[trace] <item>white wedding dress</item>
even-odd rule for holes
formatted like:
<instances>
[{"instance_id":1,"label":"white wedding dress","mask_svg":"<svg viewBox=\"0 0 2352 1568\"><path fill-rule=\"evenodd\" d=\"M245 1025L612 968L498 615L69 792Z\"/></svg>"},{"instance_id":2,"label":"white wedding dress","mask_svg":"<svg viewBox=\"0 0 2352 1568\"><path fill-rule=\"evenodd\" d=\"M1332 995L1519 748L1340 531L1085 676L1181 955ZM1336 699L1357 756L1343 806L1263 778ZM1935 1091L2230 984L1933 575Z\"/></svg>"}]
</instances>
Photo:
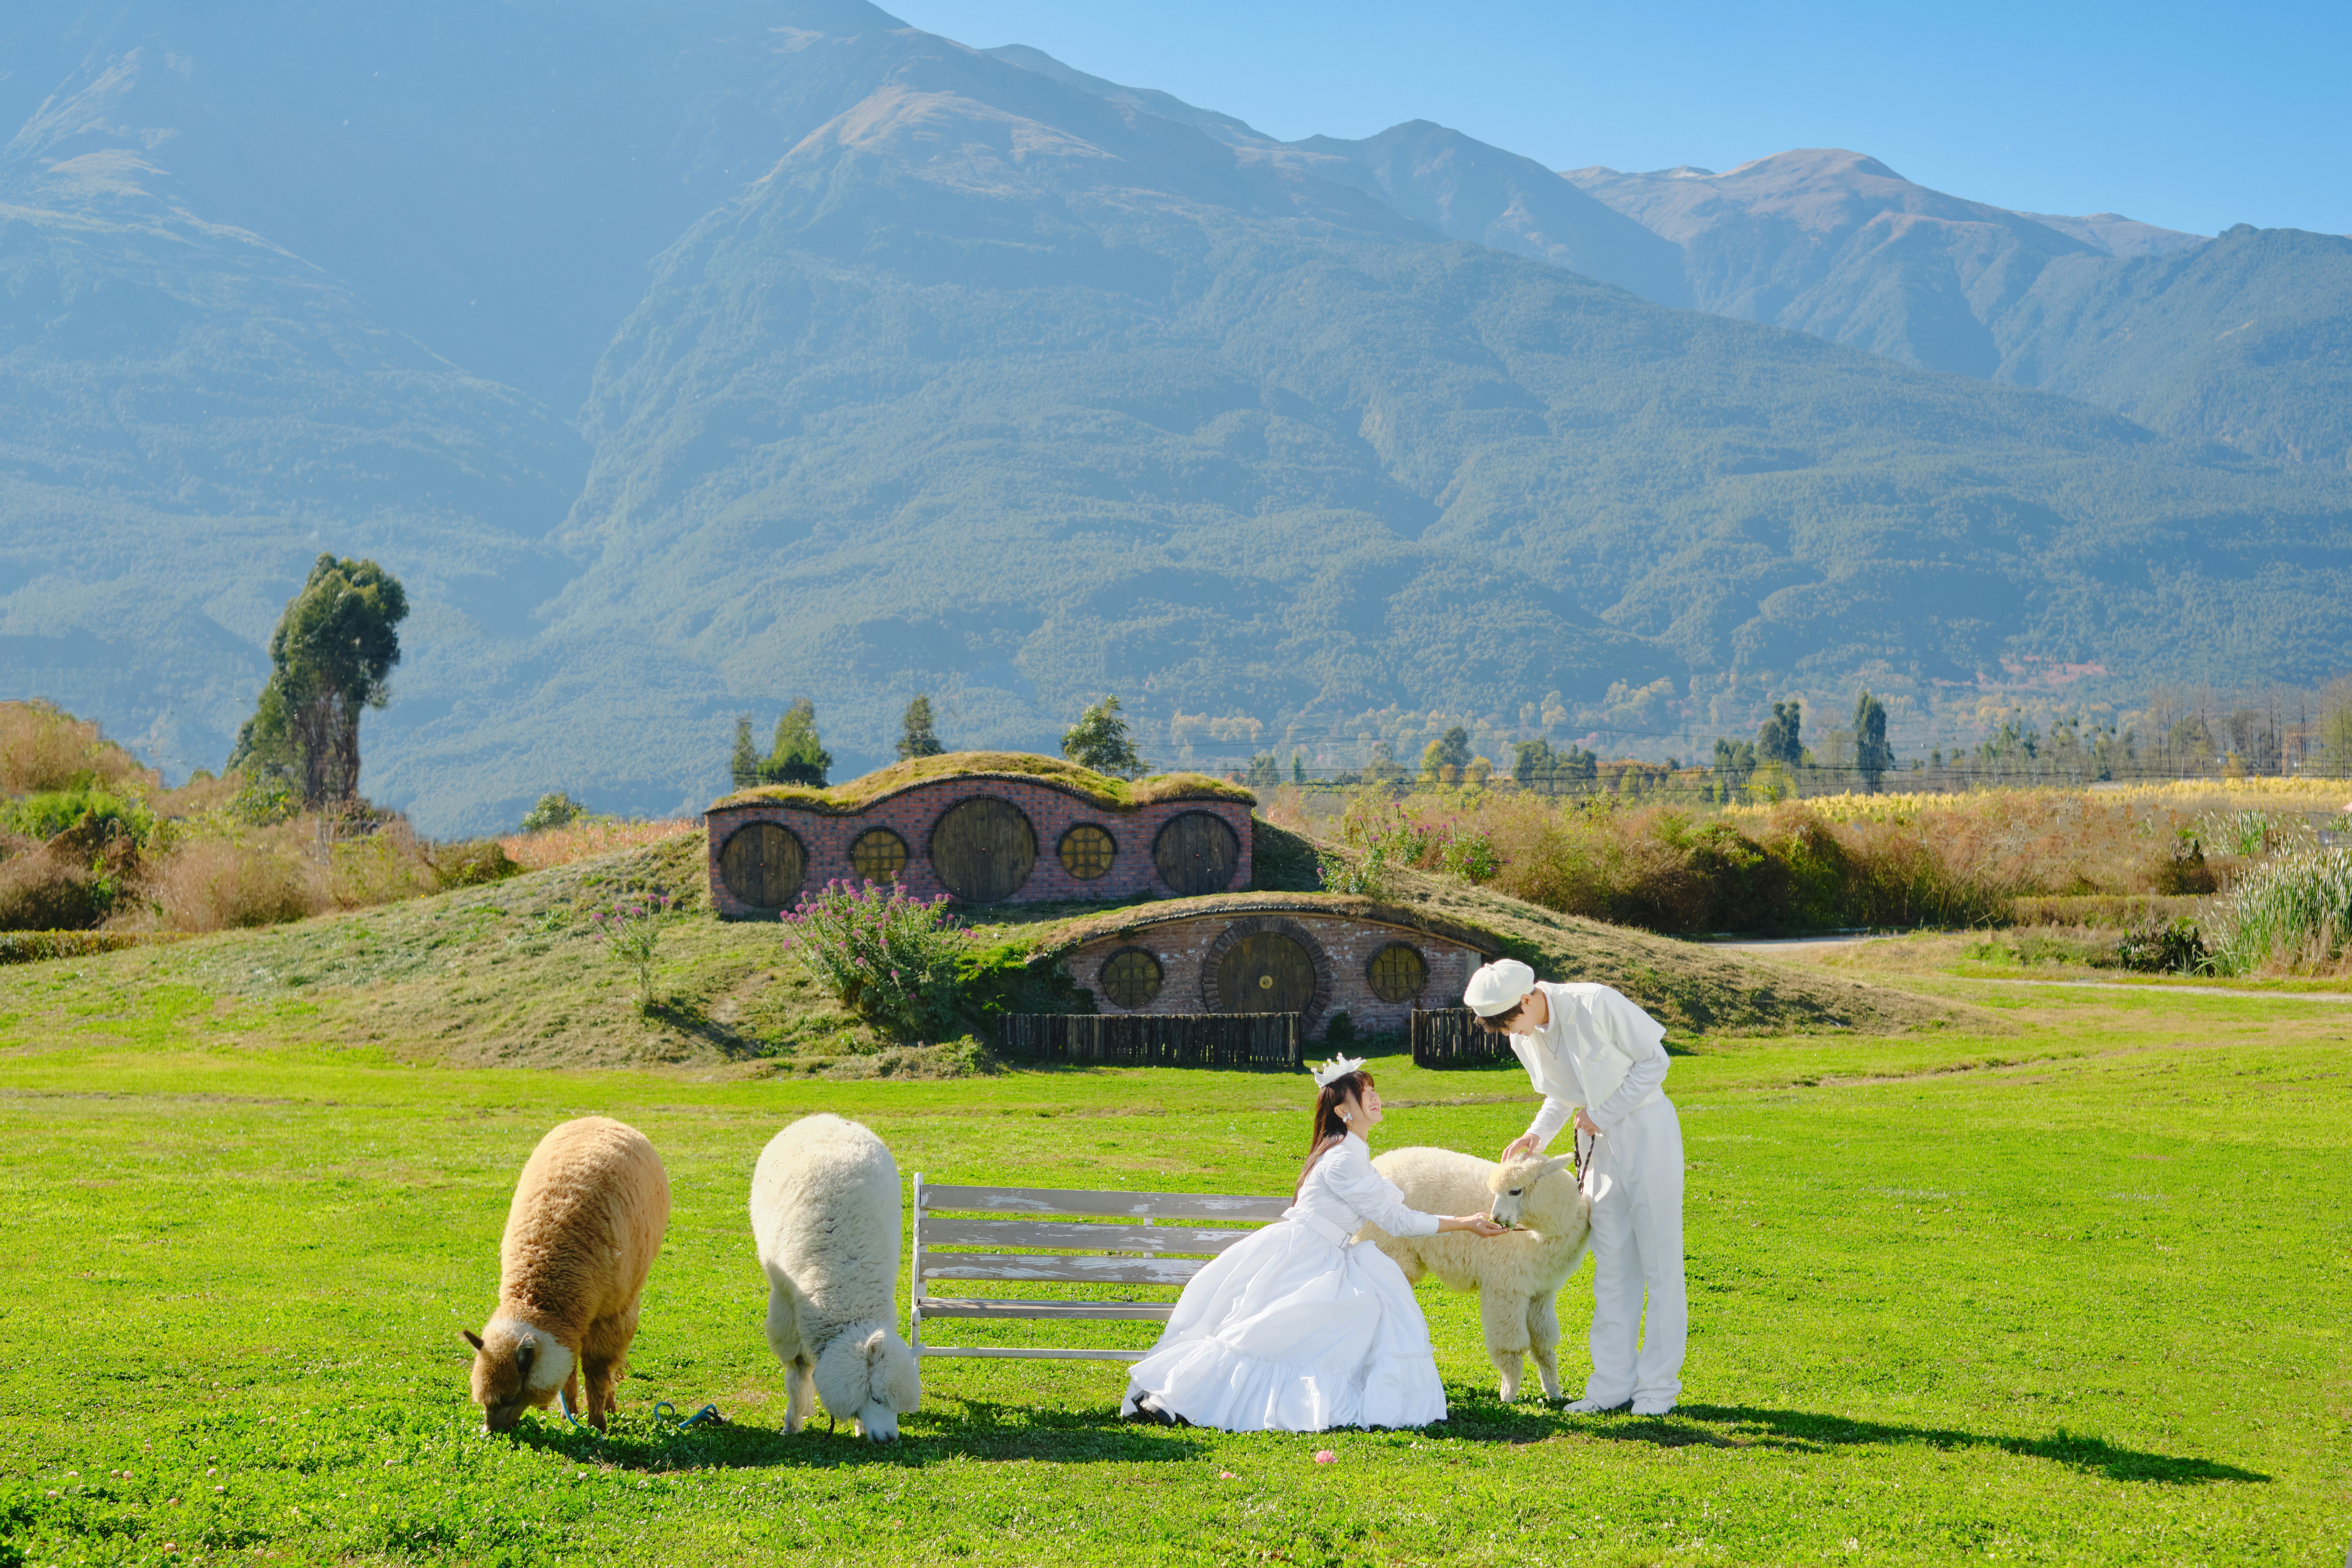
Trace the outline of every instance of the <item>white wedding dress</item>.
<instances>
[{"instance_id":1,"label":"white wedding dress","mask_svg":"<svg viewBox=\"0 0 2352 1568\"><path fill-rule=\"evenodd\" d=\"M1445 1418L1446 1405L1423 1316L1399 1266L1375 1247L1349 1239L1367 1221L1398 1237L1434 1234L1439 1219L1408 1208L1399 1189L1373 1169L1364 1140L1352 1134L1319 1158L1285 1216L1216 1257L1189 1281L1156 1348L1134 1366L1122 1415L1144 1403L1198 1426L1234 1431L1316 1431L1340 1426L1416 1427Z\"/></svg>"}]
</instances>

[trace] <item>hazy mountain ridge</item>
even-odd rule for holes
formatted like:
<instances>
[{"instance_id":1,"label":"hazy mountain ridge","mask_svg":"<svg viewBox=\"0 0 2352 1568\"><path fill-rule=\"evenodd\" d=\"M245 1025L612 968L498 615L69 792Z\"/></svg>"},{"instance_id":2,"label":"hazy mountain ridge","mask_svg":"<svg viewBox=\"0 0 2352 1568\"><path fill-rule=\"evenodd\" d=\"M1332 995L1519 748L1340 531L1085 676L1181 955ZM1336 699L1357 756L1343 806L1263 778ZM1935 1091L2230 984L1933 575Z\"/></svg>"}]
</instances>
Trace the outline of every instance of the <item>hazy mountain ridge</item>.
<instances>
[{"instance_id":1,"label":"hazy mountain ridge","mask_svg":"<svg viewBox=\"0 0 2352 1568\"><path fill-rule=\"evenodd\" d=\"M1246 713L1308 735L1381 704L1509 710L1551 692L1594 714L1612 685L1673 684L1673 724L1745 730L1765 689L1868 677L1890 690L1963 679L2020 650L2149 671L2312 668L2345 642L2352 516L2333 480L2161 441L2136 424L2057 398L1926 374L1792 332L1647 304L1624 290L1682 252L1531 163L1419 121L1360 142L1270 142L1234 118L919 34L862 4L556 5L318 11L284 1L215 15L190 0L90 6L10 58L53 69L42 94L0 80L21 127L0 166L0 683L97 713L176 766L217 763L258 685L268 626L318 549L375 555L408 581L416 608L392 709L368 722L369 789L437 831L499 824L554 786L611 808L690 808L714 787L730 714L813 694L844 768L884 756L907 695L932 689L953 742L1047 745L1083 699L1120 690L1157 758L1174 712ZM2088 382L2133 374L2085 356L2060 368Z\"/></svg>"},{"instance_id":2,"label":"hazy mountain ridge","mask_svg":"<svg viewBox=\"0 0 2352 1568\"><path fill-rule=\"evenodd\" d=\"M1318 136L1281 143L1232 117L1076 71L1034 48L1009 47L991 53L1129 108L1188 123L1257 158L1358 186L1444 235L1533 257L1616 284L1654 301L1788 327L1913 364L2055 391L2127 415L2183 440L2215 440L2264 458L2352 467L2352 380L2335 344L2352 326L2352 297L2327 249L2338 237L2284 231L2252 265L2197 268L2187 258L2212 242L2108 212L2069 217L2011 210L1919 186L1870 156L1840 149L1797 150L1751 161L1723 174L1691 165L1638 174L1591 166L1552 176L1538 163L1428 121L1409 121L1357 142ZM2209 353L2207 340L2252 315L2261 345Z\"/></svg>"},{"instance_id":3,"label":"hazy mountain ridge","mask_svg":"<svg viewBox=\"0 0 2352 1568\"><path fill-rule=\"evenodd\" d=\"M2124 413L2179 439L2219 441L2264 458L2352 468L2352 238L2240 226L2218 242L2106 214L2074 218L2012 212L1921 187L1865 155L1835 149L1780 153L1720 174L1689 167L1637 175L1596 167L1566 172L1563 178L1681 247L1692 303L1720 313L1787 326L1917 364L2054 391ZM2253 334L2223 349L2223 333Z\"/></svg>"}]
</instances>

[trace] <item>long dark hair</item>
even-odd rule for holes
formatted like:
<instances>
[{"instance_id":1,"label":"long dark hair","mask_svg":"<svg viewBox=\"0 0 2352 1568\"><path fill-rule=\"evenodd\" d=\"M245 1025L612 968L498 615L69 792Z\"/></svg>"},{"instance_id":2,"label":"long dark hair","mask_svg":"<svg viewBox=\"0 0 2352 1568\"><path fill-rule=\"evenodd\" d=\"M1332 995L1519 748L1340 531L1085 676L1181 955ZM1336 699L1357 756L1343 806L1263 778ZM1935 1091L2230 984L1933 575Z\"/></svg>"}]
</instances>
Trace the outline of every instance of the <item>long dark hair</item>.
<instances>
[{"instance_id":1,"label":"long dark hair","mask_svg":"<svg viewBox=\"0 0 2352 1568\"><path fill-rule=\"evenodd\" d=\"M1359 1068L1321 1088L1315 1109L1309 1151L1294 1191L1294 1202L1303 1187L1306 1178L1320 1157L1349 1136L1349 1127L1341 1118L1341 1108L1349 1099L1359 1097L1364 1089L1372 1087L1375 1080L1370 1073Z\"/></svg>"}]
</instances>

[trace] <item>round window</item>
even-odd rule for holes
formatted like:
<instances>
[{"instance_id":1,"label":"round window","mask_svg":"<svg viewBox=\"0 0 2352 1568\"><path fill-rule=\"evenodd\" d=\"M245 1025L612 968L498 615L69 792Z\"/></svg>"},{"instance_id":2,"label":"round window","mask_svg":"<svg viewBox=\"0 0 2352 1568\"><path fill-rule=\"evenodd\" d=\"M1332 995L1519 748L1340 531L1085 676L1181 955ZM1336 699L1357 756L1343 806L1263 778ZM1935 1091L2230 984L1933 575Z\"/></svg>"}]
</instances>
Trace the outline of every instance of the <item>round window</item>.
<instances>
[{"instance_id":1,"label":"round window","mask_svg":"<svg viewBox=\"0 0 2352 1568\"><path fill-rule=\"evenodd\" d=\"M1126 947L1113 953L1103 964L1099 977L1103 994L1113 1005L1130 1010L1145 1007L1156 998L1161 987L1164 971L1154 954L1139 947Z\"/></svg>"},{"instance_id":2,"label":"round window","mask_svg":"<svg viewBox=\"0 0 2352 1568\"><path fill-rule=\"evenodd\" d=\"M1366 971L1371 990L1380 1000L1389 1003L1401 1003L1412 1000L1423 991L1428 980L1428 964L1418 949L1400 941L1383 946L1372 955Z\"/></svg>"},{"instance_id":3,"label":"round window","mask_svg":"<svg viewBox=\"0 0 2352 1568\"><path fill-rule=\"evenodd\" d=\"M905 840L890 829L877 827L866 830L853 843L850 849L851 865L856 876L864 880L879 883L894 879L902 872L908 859L909 851Z\"/></svg>"},{"instance_id":4,"label":"round window","mask_svg":"<svg viewBox=\"0 0 2352 1568\"><path fill-rule=\"evenodd\" d=\"M1074 878L1084 880L1095 879L1108 873L1111 867L1117 847L1110 835L1101 827L1091 824L1081 824L1072 827L1063 836L1058 847L1059 859L1066 871Z\"/></svg>"}]
</instances>

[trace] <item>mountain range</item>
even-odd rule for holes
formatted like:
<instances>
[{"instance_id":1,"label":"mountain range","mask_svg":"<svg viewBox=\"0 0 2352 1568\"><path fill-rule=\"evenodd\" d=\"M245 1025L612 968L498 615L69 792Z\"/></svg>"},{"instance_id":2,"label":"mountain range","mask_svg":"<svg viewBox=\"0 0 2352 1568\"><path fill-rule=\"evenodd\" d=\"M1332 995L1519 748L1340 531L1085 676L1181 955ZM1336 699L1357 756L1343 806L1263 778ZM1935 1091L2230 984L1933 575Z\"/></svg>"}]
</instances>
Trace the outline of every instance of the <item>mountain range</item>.
<instances>
[{"instance_id":1,"label":"mountain range","mask_svg":"<svg viewBox=\"0 0 2352 1568\"><path fill-rule=\"evenodd\" d=\"M1389 715L1433 711L1645 731L1647 745L1748 728L1768 696L1882 689L1914 720L2021 660L2092 670L2117 695L2162 679L2323 679L2341 667L2352 619L2344 239L2283 230L2184 237L2112 216L2043 218L1939 196L1854 153L1788 153L1733 171L1566 174L1423 121L1360 141L1274 142L1235 119L1084 75L1030 49L967 49L850 0L317 6L116 0L0 24L0 687L89 712L174 772L218 763L260 684L275 613L319 551L373 555L404 577L415 605L393 706L367 722L368 789L438 833L496 826L558 786L608 810L692 809L717 790L732 716L810 694L844 766L882 759L907 697L931 690L951 743L1047 746L1087 699L1120 691L1160 761L1191 714L1346 753Z\"/></svg>"}]
</instances>

